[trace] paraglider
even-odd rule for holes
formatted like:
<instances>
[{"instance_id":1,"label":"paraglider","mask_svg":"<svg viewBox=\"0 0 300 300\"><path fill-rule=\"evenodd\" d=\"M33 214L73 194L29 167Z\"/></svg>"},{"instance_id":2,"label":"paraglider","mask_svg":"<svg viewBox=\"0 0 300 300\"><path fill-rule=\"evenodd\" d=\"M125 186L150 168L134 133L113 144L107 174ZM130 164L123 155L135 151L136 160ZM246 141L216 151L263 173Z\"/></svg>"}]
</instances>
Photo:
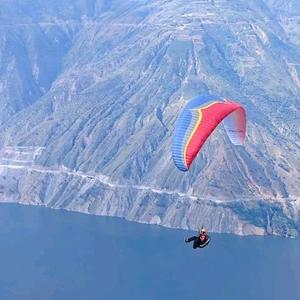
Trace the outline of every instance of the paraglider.
<instances>
[{"instance_id":1,"label":"paraglider","mask_svg":"<svg viewBox=\"0 0 300 300\"><path fill-rule=\"evenodd\" d=\"M199 248L203 248L207 246L208 245L210 241L210 237L207 235L206 230L202 225L202 227L200 231L199 235L190 237L190 238L185 239L185 242L188 243L193 241L193 249Z\"/></svg>"},{"instance_id":2,"label":"paraglider","mask_svg":"<svg viewBox=\"0 0 300 300\"><path fill-rule=\"evenodd\" d=\"M174 163L179 170L184 171L188 171L193 161L209 136L222 121L230 141L235 145L242 145L245 139L246 131L246 116L245 109L239 104L230 100L222 98L218 96L208 95L203 96L199 96L191 100L183 109L177 121L173 137L172 154Z\"/></svg>"},{"instance_id":3,"label":"paraglider","mask_svg":"<svg viewBox=\"0 0 300 300\"><path fill-rule=\"evenodd\" d=\"M173 137L172 152L173 160L177 168L181 171L188 171L195 158L205 143L207 139L219 124L223 123L226 132L232 144L241 146L244 142L246 134L246 113L243 106L231 100L212 95L206 95L204 96L198 96L187 103L182 110L176 123L175 129ZM193 241L193 249L206 247L210 241L210 237L206 234L206 230L202 227L199 235L185 239L186 244Z\"/></svg>"}]
</instances>

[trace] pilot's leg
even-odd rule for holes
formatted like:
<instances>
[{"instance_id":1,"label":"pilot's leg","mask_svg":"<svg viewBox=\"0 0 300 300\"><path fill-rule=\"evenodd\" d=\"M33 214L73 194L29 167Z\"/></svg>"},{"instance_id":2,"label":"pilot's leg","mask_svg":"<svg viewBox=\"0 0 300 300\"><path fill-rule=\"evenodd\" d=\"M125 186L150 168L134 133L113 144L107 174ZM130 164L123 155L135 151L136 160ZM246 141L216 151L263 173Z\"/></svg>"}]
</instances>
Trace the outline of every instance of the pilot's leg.
<instances>
[{"instance_id":1,"label":"pilot's leg","mask_svg":"<svg viewBox=\"0 0 300 300\"><path fill-rule=\"evenodd\" d=\"M194 250L195 249L198 247L197 240L198 239L194 239L193 246Z\"/></svg>"}]
</instances>

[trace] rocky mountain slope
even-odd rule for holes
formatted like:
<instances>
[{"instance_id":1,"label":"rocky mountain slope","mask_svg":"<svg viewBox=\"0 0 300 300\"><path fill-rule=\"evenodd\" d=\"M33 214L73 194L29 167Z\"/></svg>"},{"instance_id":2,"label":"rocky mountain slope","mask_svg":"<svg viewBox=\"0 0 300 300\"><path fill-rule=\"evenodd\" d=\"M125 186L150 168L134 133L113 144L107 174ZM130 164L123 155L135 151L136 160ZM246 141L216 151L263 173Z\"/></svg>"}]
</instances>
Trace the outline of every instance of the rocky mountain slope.
<instances>
[{"instance_id":1,"label":"rocky mountain slope","mask_svg":"<svg viewBox=\"0 0 300 300\"><path fill-rule=\"evenodd\" d=\"M300 215L299 143L300 50L300 11L298 1L271 0L243 1L179 1L96 0L58 1L2 1L0 16L0 119L1 201L14 201L47 205L51 207L71 209L97 214L116 215L139 221L186 228L195 228L204 221L211 230L222 232L299 235ZM221 126L211 137L188 173L182 173L174 167L171 157L171 141L175 121L181 108L189 98L202 93L219 94L236 100L246 107L248 119L248 133L245 147L232 147Z\"/></svg>"}]
</instances>

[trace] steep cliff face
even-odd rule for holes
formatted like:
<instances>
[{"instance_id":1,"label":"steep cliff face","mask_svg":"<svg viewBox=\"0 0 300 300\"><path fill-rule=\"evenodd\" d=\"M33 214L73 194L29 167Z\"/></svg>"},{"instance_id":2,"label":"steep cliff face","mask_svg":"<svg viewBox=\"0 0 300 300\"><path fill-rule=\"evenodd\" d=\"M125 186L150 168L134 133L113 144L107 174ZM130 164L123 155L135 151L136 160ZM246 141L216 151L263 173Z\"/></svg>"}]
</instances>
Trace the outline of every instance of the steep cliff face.
<instances>
[{"instance_id":1,"label":"steep cliff face","mask_svg":"<svg viewBox=\"0 0 300 300\"><path fill-rule=\"evenodd\" d=\"M0 96L2 103L0 114L1 125L0 130L2 180L15 184L8 190L3 182L2 200L33 201L55 207L81 210L99 214L120 215L140 221L159 223L168 226L195 227L203 219L213 230L241 233L269 233L298 235L299 229L299 203L300 188L299 135L300 57L298 32L300 15L297 1L257 1L253 3L225 1L86 1L50 1L46 6L37 0L34 8L27 3L15 1L16 10L11 9L12 2L4 1L4 14L0 14ZM248 118L248 135L245 147L232 147L221 126L208 141L189 172L183 174L174 167L171 158L171 141L175 121L181 108L189 98L201 93L212 93L235 99L246 107ZM88 181L89 188L79 183L82 178L78 174L97 177ZM48 186L67 189L54 196ZM110 183L109 188L97 179ZM41 175L34 177L33 169Z\"/></svg>"},{"instance_id":2,"label":"steep cliff face","mask_svg":"<svg viewBox=\"0 0 300 300\"><path fill-rule=\"evenodd\" d=\"M55 169L33 166L0 166L0 186L1 200L5 202L17 202L25 204L41 205L58 209L64 209L99 215L124 217L129 220L171 227L198 230L200 225L203 224L212 231L233 233L241 235L253 234L260 235L269 234L289 236L299 236L299 207L295 200L275 201L271 199L237 199L229 201L197 197L164 189L160 189L149 186L120 184L113 182L107 177L100 174L88 175L79 171L70 170L66 168Z\"/></svg>"}]
</instances>

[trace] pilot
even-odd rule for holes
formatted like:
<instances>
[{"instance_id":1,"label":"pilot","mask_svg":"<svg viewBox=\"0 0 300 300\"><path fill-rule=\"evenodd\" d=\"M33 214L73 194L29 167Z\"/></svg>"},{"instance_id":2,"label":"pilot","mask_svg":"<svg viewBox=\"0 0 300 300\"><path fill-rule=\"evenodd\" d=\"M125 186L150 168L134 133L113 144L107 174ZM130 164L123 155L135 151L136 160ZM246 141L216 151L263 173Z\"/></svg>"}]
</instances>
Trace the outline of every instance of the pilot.
<instances>
[{"instance_id":1,"label":"pilot","mask_svg":"<svg viewBox=\"0 0 300 300\"><path fill-rule=\"evenodd\" d=\"M210 241L210 237L208 236L205 228L203 227L202 227L199 233L199 235L190 237L190 238L185 239L185 242L188 243L192 241L193 241L193 247L194 249L198 248L202 248L206 246L207 246Z\"/></svg>"}]
</instances>

